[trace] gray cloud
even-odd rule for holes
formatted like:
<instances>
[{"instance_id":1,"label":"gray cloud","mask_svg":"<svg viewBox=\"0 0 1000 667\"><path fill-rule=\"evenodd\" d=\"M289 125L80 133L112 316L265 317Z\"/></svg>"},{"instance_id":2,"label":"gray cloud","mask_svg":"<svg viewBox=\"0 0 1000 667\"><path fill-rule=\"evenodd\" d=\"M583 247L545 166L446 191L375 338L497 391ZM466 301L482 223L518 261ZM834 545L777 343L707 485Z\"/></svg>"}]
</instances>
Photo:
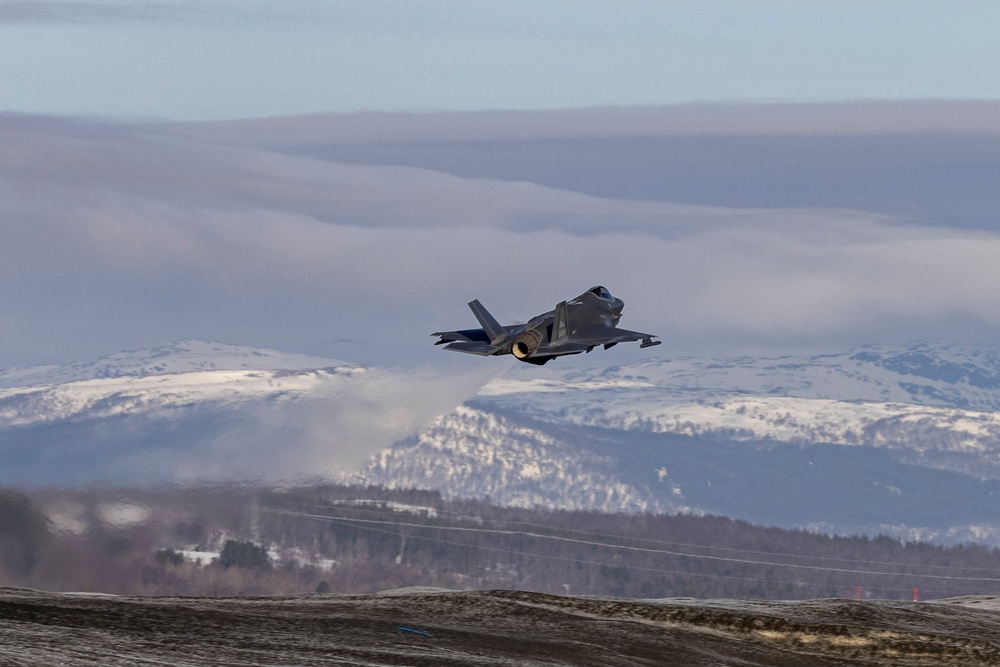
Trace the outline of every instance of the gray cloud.
<instances>
[{"instance_id":1,"label":"gray cloud","mask_svg":"<svg viewBox=\"0 0 1000 667\"><path fill-rule=\"evenodd\" d=\"M929 133L1000 136L1000 102L989 100L921 100L866 100L838 103L758 103L736 104L703 103L529 111L502 110L461 112L363 112L347 114L324 114L211 122L172 123L166 128L194 138L273 147L409 143L481 141L721 136L740 137L890 136Z\"/></svg>"},{"instance_id":2,"label":"gray cloud","mask_svg":"<svg viewBox=\"0 0 1000 667\"><path fill-rule=\"evenodd\" d=\"M358 361L399 365L432 364L453 368L492 361L445 354L431 346L430 331L474 324L464 304L477 296L503 320L524 319L595 284L605 284L627 301L625 325L662 334L665 355L702 350L731 355L756 345L775 350L806 346L816 348L939 337L971 342L992 340L1000 314L1000 235L882 213L819 207L736 208L610 198L530 183L456 176L418 167L338 163L249 144L222 143L161 128L4 115L0 123L0 303L6 322L0 336L7 364L78 359L190 337L321 353L325 341L341 337L362 341L349 349ZM616 348L608 360L628 357Z\"/></svg>"},{"instance_id":3,"label":"gray cloud","mask_svg":"<svg viewBox=\"0 0 1000 667\"><path fill-rule=\"evenodd\" d=\"M995 212L1000 206L1000 102L922 100L894 102L879 101L833 104L705 104L531 112L506 111L426 114L371 113L173 125L172 130L203 139L263 146L272 150L348 164L411 166L463 177L525 182L607 198L684 203L732 208L851 208L944 224L1000 230Z\"/></svg>"}]
</instances>

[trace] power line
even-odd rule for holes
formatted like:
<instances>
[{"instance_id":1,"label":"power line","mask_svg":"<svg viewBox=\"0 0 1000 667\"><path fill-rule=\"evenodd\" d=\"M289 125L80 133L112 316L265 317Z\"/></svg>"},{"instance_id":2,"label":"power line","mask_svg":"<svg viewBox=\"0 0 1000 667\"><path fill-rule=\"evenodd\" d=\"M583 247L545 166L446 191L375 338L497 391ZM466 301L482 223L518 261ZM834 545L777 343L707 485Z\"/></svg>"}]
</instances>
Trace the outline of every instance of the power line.
<instances>
[{"instance_id":1,"label":"power line","mask_svg":"<svg viewBox=\"0 0 1000 667\"><path fill-rule=\"evenodd\" d=\"M948 575L926 574L917 574L910 572L889 572L763 561L702 554L693 554L668 550L633 546L609 544L601 542L522 531L454 526L441 526L437 525L347 517L336 517L283 510L270 509L269 512L361 524L390 525L395 526L470 533L481 533L524 537L636 552L689 558L694 559L762 566L781 567L813 571L859 575L918 577L924 579L969 581L978 582L1000 583L1000 577L967 577Z\"/></svg>"},{"instance_id":2,"label":"power line","mask_svg":"<svg viewBox=\"0 0 1000 667\"><path fill-rule=\"evenodd\" d=\"M415 539L456 546L470 547L476 549L535 558L610 567L620 567L597 561L561 556L542 554L498 547L457 542L434 537L408 534L407 539ZM739 577L709 573L701 573L630 565L620 566L632 570L689 577L699 577L732 581L761 583L760 577ZM762 583L773 585L777 584L824 589L837 587L837 584L769 579ZM352 527L395 536L399 535L398 531L378 528L371 526L361 526L351 523ZM900 592L909 593L910 587L897 588L865 586L866 591ZM346 518L327 517L333 522L350 520Z\"/></svg>"},{"instance_id":3,"label":"power line","mask_svg":"<svg viewBox=\"0 0 1000 667\"><path fill-rule=\"evenodd\" d=\"M610 539L621 539L667 546L769 556L873 565L882 565L898 567L927 568L948 571L983 572L996 572L998 568L982 568L978 567L925 564L915 564L896 561L885 561L843 558L828 556L746 549L660 540L622 535L616 535L527 522L499 520L466 515L429 508L440 514L446 514L480 523L523 526L551 530L580 535ZM332 509L339 511L365 512L381 516L399 516L400 512L383 512L362 507L319 505L308 506ZM684 554L690 556L697 556L700 554ZM379 502L395 502L393 501L375 501Z\"/></svg>"}]
</instances>

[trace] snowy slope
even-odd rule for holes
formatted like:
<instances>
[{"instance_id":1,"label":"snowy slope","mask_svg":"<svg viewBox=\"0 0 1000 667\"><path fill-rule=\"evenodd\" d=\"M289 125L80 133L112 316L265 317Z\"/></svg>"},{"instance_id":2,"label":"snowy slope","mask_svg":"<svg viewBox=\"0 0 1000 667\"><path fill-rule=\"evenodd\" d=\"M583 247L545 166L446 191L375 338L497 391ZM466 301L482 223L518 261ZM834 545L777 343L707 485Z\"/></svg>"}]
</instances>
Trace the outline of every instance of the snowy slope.
<instances>
[{"instance_id":1,"label":"snowy slope","mask_svg":"<svg viewBox=\"0 0 1000 667\"><path fill-rule=\"evenodd\" d=\"M453 376L430 377L361 367L333 360L222 344L183 341L164 348L122 353L85 364L0 370L0 482L54 484L167 482L216 479L292 479L321 476L397 486L435 488L450 496L488 498L503 504L626 512L710 512L773 525L806 526L840 532L877 532L999 544L1000 458L1000 362L994 353L922 343L905 348L867 348L849 353L798 358L714 360L649 358L639 363L589 371L568 364L543 368L517 366L461 405L482 384Z\"/></svg>"},{"instance_id":2,"label":"snowy slope","mask_svg":"<svg viewBox=\"0 0 1000 667\"><path fill-rule=\"evenodd\" d=\"M540 378L517 372L486 385L473 404L512 411L553 423L569 423L621 430L642 430L730 440L768 440L801 444L827 443L884 447L897 450L904 459L986 477L1000 477L1000 357L989 352L921 343L903 349L867 348L850 353L799 358L714 360L686 359L653 359L596 372L552 371Z\"/></svg>"},{"instance_id":3,"label":"snowy slope","mask_svg":"<svg viewBox=\"0 0 1000 667\"><path fill-rule=\"evenodd\" d=\"M161 415L174 409L199 405L234 408L247 401L274 400L291 400L309 395L329 384L365 372L364 368L329 359L216 343L181 341L163 348L118 353L90 363L11 369L0 373L0 429L79 419L94 420L152 412Z\"/></svg>"},{"instance_id":4,"label":"snowy slope","mask_svg":"<svg viewBox=\"0 0 1000 667\"><path fill-rule=\"evenodd\" d=\"M435 489L449 497L486 499L502 505L614 512L677 512L721 515L762 524L842 534L892 535L908 540L921 539L951 544L969 541L1000 547L1000 480L978 481L962 474L896 461L885 448L716 441L638 430L625 431L566 424L557 425L498 410L462 407L452 414L439 418L431 428L378 454L361 473L344 480L393 487Z\"/></svg>"},{"instance_id":5,"label":"snowy slope","mask_svg":"<svg viewBox=\"0 0 1000 667\"><path fill-rule=\"evenodd\" d=\"M341 380L365 373L364 368L346 367L295 371L263 370L225 370L195 371L147 376L126 376L72 381L64 383L0 390L0 428L23 427L66 420L83 419L93 420L140 414L146 412L161 414L174 409L212 404L216 408L238 408L242 402L263 400L286 401L309 396Z\"/></svg>"},{"instance_id":6,"label":"snowy slope","mask_svg":"<svg viewBox=\"0 0 1000 667\"><path fill-rule=\"evenodd\" d=\"M354 365L332 359L236 345L189 340L184 340L159 348L119 352L91 362L83 362L60 366L54 365L0 369L0 388L9 388L59 384L83 380L164 375L217 370L292 370L349 367Z\"/></svg>"},{"instance_id":7,"label":"snowy slope","mask_svg":"<svg viewBox=\"0 0 1000 667\"><path fill-rule=\"evenodd\" d=\"M466 407L437 421L433 428L380 454L363 473L366 482L437 489L452 497L488 497L503 504L623 511L678 511L719 514L765 524L851 534L884 534L949 543L968 541L1000 546L1000 361L992 352L921 343L904 348L866 348L849 353L798 358L717 360L652 358L632 365L581 371L567 364L542 369L517 367L486 385Z\"/></svg>"},{"instance_id":8,"label":"snowy slope","mask_svg":"<svg viewBox=\"0 0 1000 667\"><path fill-rule=\"evenodd\" d=\"M115 484L229 479L291 479L337 475L356 467L380 449L417 431L470 395L482 384L425 374L366 368L330 359L216 343L182 341L163 348L118 353L94 362L7 370L0 375L0 483L48 484L106 482Z\"/></svg>"},{"instance_id":9,"label":"snowy slope","mask_svg":"<svg viewBox=\"0 0 1000 667\"><path fill-rule=\"evenodd\" d=\"M869 346L845 353L795 357L716 359L683 358L679 359L652 358L628 365L611 367L598 372L583 372L566 369L546 368L554 379L565 382L629 382L707 396L717 392L847 401L887 402L993 411L1000 410L1000 353L932 342L918 342L905 347Z\"/></svg>"},{"instance_id":10,"label":"snowy slope","mask_svg":"<svg viewBox=\"0 0 1000 667\"><path fill-rule=\"evenodd\" d=\"M359 477L363 482L398 488L429 488L442 490L451 497L489 498L498 504L521 507L541 506L569 510L583 509L610 512L656 512L689 510L680 501L656 499L649 488L623 481L615 474L613 457L597 454L582 447L577 433L572 438L555 430L543 431L514 418L461 406L454 413L439 418L430 429L377 455Z\"/></svg>"}]
</instances>

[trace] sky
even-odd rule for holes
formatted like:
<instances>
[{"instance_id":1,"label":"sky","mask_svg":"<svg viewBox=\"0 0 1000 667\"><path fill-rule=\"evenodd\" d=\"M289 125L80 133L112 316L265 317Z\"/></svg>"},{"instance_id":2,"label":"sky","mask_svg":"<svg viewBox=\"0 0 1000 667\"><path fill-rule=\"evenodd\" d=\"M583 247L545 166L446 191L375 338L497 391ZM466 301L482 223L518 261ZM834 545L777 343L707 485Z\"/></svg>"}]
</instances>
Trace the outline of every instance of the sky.
<instances>
[{"instance_id":1,"label":"sky","mask_svg":"<svg viewBox=\"0 0 1000 667\"><path fill-rule=\"evenodd\" d=\"M254 345L379 365L462 369L484 360L434 349L429 332L475 326L465 303L477 297L503 322L522 321L600 283L627 302L622 326L659 334L666 344L651 351L624 346L564 363L619 363L651 354L729 356L824 351L929 338L969 344L991 343L1000 319L1000 203L995 185L1000 175L1000 47L991 29L1000 23L1000 5L970 2L718 2L638 3L278 2L0 2L0 366L73 362L186 338Z\"/></svg>"},{"instance_id":2,"label":"sky","mask_svg":"<svg viewBox=\"0 0 1000 667\"><path fill-rule=\"evenodd\" d=\"M731 101L824 101L909 98L996 99L1000 93L1000 46L994 30L1000 23L1000 5L987 1L954 3L905 0L761 1L730 0L623 2L580 0L477 3L454 0L345 2L329 0L152 2L0 2L0 109L28 113L99 116L126 119L208 120L334 112L541 109Z\"/></svg>"}]
</instances>

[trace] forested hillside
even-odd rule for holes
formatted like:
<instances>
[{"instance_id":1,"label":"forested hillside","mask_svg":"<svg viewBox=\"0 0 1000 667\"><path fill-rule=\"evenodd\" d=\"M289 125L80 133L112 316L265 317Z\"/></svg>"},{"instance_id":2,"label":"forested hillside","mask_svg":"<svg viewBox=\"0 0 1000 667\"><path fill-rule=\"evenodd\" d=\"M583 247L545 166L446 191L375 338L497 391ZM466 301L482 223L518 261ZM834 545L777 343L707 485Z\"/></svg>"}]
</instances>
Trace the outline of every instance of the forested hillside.
<instances>
[{"instance_id":1,"label":"forested hillside","mask_svg":"<svg viewBox=\"0 0 1000 667\"><path fill-rule=\"evenodd\" d=\"M2 554L0 584L48 589L160 595L248 595L323 592L364 593L415 585L462 589L519 589L553 593L653 598L682 596L790 599L833 597L912 599L916 587L920 599L1000 592L1000 551L977 546L947 547L897 541L889 538L838 537L755 526L721 517L680 515L631 515L507 508L471 501L444 501L437 492L319 485L289 489L215 487L151 490L42 490L3 493Z\"/></svg>"}]
</instances>

